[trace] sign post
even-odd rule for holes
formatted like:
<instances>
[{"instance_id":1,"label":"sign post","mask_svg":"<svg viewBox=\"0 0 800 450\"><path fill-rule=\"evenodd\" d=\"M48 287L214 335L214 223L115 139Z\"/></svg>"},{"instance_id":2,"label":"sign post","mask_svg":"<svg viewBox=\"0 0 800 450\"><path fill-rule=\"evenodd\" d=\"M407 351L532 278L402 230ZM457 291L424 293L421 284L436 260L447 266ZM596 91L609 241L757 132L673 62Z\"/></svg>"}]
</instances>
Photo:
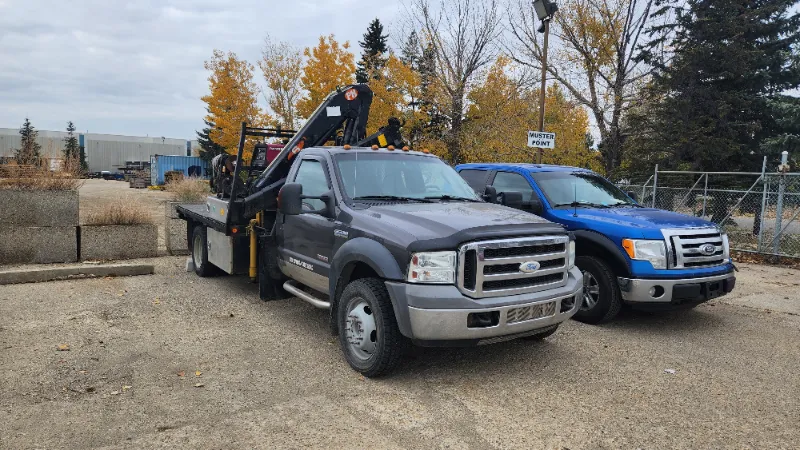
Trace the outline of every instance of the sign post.
<instances>
[{"instance_id":1,"label":"sign post","mask_svg":"<svg viewBox=\"0 0 800 450\"><path fill-rule=\"evenodd\" d=\"M538 155L539 153L538 163L541 164L542 156L542 149L554 149L556 136L555 133L536 131L528 131L528 136L527 147L539 148Z\"/></svg>"}]
</instances>

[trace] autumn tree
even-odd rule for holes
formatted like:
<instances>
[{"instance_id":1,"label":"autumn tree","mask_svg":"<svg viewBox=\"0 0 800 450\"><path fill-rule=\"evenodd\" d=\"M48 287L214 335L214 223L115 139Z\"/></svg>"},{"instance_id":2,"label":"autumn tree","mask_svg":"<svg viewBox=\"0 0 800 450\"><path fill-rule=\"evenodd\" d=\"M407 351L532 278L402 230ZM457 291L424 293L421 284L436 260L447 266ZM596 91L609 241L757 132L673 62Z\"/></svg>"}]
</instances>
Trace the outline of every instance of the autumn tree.
<instances>
[{"instance_id":1,"label":"autumn tree","mask_svg":"<svg viewBox=\"0 0 800 450\"><path fill-rule=\"evenodd\" d=\"M333 34L326 36L320 36L318 45L313 48L306 48L303 53L307 59L301 79L301 85L307 94L297 102L297 113L302 118L308 118L329 94L338 87L352 84L354 80L355 63L353 54L349 50L350 46L348 42L340 45Z\"/></svg>"},{"instance_id":2,"label":"autumn tree","mask_svg":"<svg viewBox=\"0 0 800 450\"><path fill-rule=\"evenodd\" d=\"M535 149L527 148L527 131L533 129L538 125L539 91L531 88L529 83L515 70L509 57L500 55L490 69L483 83L472 90L468 97L470 104L462 145L465 162L531 162L535 156ZM546 93L545 118L546 129L557 134L555 149L544 151L544 163L561 164L598 169L600 165L596 152L587 147L588 116L584 108L569 100L557 85L552 85Z\"/></svg>"},{"instance_id":3,"label":"autumn tree","mask_svg":"<svg viewBox=\"0 0 800 450\"><path fill-rule=\"evenodd\" d=\"M23 165L35 165L41 163L41 144L37 142L38 136L38 132L27 117L19 131L20 136L21 134L21 143L20 148L16 149L15 154L15 158L18 164Z\"/></svg>"},{"instance_id":4,"label":"autumn tree","mask_svg":"<svg viewBox=\"0 0 800 450\"><path fill-rule=\"evenodd\" d=\"M259 126L271 119L262 112L257 103L259 88L253 80L253 65L244 60L238 58L236 54L232 52L225 53L220 50L214 50L211 60L205 62L204 67L211 72L209 79L210 93L200 99L206 103L208 113L205 118L206 123L214 124L209 133L210 139L224 148L229 153L233 154L237 153L242 121L252 126ZM251 154L254 141L246 140L245 159Z\"/></svg>"},{"instance_id":5,"label":"autumn tree","mask_svg":"<svg viewBox=\"0 0 800 450\"><path fill-rule=\"evenodd\" d=\"M559 2L559 10L554 16L550 34L551 44L547 67L548 76L557 81L580 104L588 108L596 123L602 142L601 150L605 171L611 175L623 160L623 119L628 109L637 98L638 88L649 73L649 67L637 59L643 33L650 22L654 0L564 0ZM508 49L514 60L538 74L543 58L542 39L532 2L522 0L519 4L519 12L508 22L512 38Z\"/></svg>"},{"instance_id":6,"label":"autumn tree","mask_svg":"<svg viewBox=\"0 0 800 450\"><path fill-rule=\"evenodd\" d=\"M414 0L410 7L411 19L419 34L427 38L426 49L430 50L432 76L425 88L427 101L431 103L430 111L443 119L442 138L446 152L445 158L452 164L459 164L463 159L461 144L468 103L467 98L471 85L475 83L484 68L492 63L495 53L494 45L500 34L500 19L497 0L454 0L433 5L430 0Z\"/></svg>"},{"instance_id":7,"label":"autumn tree","mask_svg":"<svg viewBox=\"0 0 800 450\"><path fill-rule=\"evenodd\" d=\"M200 148L198 157L205 161L211 161L216 156L226 152L225 148L214 141L211 137L211 130L215 128L215 125L207 120L204 120L205 126L201 131L197 131L197 140Z\"/></svg>"},{"instance_id":8,"label":"autumn tree","mask_svg":"<svg viewBox=\"0 0 800 450\"><path fill-rule=\"evenodd\" d=\"M390 117L396 117L405 123L404 127L405 135L414 143L414 136L409 136L409 131L419 127L419 123L424 120L423 114L413 106L413 100L420 97L420 80L419 73L394 55L389 55L385 65L378 75L369 83L374 94L367 126L367 133L370 134L387 124Z\"/></svg>"},{"instance_id":9,"label":"autumn tree","mask_svg":"<svg viewBox=\"0 0 800 450\"><path fill-rule=\"evenodd\" d=\"M270 108L274 113L280 126L287 129L294 129L297 125L299 119L296 105L302 93L301 78L303 62L301 52L286 42L273 42L268 35L265 41L262 51L262 58L259 62L268 90L267 101Z\"/></svg>"},{"instance_id":10,"label":"autumn tree","mask_svg":"<svg viewBox=\"0 0 800 450\"><path fill-rule=\"evenodd\" d=\"M357 83L366 83L380 75L386 63L389 50L387 42L388 35L383 35L383 26L376 17L370 24L367 30L359 44L362 49L362 56L357 65L356 76Z\"/></svg>"}]
</instances>

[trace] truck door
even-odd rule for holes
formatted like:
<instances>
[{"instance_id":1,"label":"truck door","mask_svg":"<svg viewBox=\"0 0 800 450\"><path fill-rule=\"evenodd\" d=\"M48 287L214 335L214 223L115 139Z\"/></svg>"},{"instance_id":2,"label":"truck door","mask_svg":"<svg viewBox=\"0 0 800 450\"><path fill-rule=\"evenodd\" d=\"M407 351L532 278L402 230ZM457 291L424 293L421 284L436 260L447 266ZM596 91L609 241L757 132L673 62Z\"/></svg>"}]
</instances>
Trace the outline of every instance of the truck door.
<instances>
[{"instance_id":1,"label":"truck door","mask_svg":"<svg viewBox=\"0 0 800 450\"><path fill-rule=\"evenodd\" d=\"M281 216L278 221L278 242L285 273L300 282L324 293L329 289L328 283L334 238L334 228L337 221L312 212L291 216ZM331 185L326 162L322 157L308 156L299 161L299 165L289 177L290 180L303 186L303 195L318 196L330 190ZM321 200L313 199L303 199L303 211L321 210L325 206Z\"/></svg>"}]
</instances>

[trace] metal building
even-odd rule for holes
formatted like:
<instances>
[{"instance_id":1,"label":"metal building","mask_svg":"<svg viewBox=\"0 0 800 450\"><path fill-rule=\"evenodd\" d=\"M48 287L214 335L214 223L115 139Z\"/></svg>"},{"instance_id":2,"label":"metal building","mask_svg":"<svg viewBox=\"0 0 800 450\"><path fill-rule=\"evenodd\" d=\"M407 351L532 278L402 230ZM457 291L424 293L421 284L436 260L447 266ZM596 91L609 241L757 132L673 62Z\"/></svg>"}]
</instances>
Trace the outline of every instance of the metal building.
<instances>
[{"instance_id":1,"label":"metal building","mask_svg":"<svg viewBox=\"0 0 800 450\"><path fill-rule=\"evenodd\" d=\"M159 137L138 137L91 133L75 133L80 145L84 146L89 172L110 171L114 172L125 166L127 162L143 162L148 163L152 155L186 155L190 145L188 140ZM38 135L37 141L42 147L41 157L49 159L59 159L63 157L64 143L67 133L60 131L37 130ZM17 148L21 146L21 137L17 128L0 128L0 157L13 157Z\"/></svg>"}]
</instances>

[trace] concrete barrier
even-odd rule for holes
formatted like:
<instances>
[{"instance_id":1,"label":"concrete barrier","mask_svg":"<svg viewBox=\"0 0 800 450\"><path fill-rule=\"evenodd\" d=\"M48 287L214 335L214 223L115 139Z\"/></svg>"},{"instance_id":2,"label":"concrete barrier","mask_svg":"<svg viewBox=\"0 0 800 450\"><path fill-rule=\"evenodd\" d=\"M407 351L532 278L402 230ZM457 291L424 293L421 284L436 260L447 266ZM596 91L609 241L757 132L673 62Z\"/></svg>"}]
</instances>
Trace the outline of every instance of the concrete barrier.
<instances>
[{"instance_id":1,"label":"concrete barrier","mask_svg":"<svg viewBox=\"0 0 800 450\"><path fill-rule=\"evenodd\" d=\"M168 255L183 255L188 254L187 235L187 222L181 219L173 219L167 218L165 222L165 244Z\"/></svg>"},{"instance_id":2,"label":"concrete barrier","mask_svg":"<svg viewBox=\"0 0 800 450\"><path fill-rule=\"evenodd\" d=\"M77 230L76 226L66 226L38 227L7 225L1 225L0 230L0 264L54 263L61 262L76 262L78 257Z\"/></svg>"},{"instance_id":3,"label":"concrete barrier","mask_svg":"<svg viewBox=\"0 0 800 450\"><path fill-rule=\"evenodd\" d=\"M2 190L0 194L0 224L8 224L32 227L54 227L77 226L79 218L79 200L78 191L24 191Z\"/></svg>"},{"instance_id":4,"label":"concrete barrier","mask_svg":"<svg viewBox=\"0 0 800 450\"><path fill-rule=\"evenodd\" d=\"M144 224L142 225L84 225L80 227L81 238L80 243L80 255L82 260L116 260L153 257L157 256L158 234L157 224Z\"/></svg>"},{"instance_id":5,"label":"concrete barrier","mask_svg":"<svg viewBox=\"0 0 800 450\"><path fill-rule=\"evenodd\" d=\"M0 270L0 285L26 283L40 282L73 278L88 277L123 276L132 276L154 274L154 267L152 264L113 264L109 265L104 265L61 267L28 268L17 270Z\"/></svg>"}]
</instances>

